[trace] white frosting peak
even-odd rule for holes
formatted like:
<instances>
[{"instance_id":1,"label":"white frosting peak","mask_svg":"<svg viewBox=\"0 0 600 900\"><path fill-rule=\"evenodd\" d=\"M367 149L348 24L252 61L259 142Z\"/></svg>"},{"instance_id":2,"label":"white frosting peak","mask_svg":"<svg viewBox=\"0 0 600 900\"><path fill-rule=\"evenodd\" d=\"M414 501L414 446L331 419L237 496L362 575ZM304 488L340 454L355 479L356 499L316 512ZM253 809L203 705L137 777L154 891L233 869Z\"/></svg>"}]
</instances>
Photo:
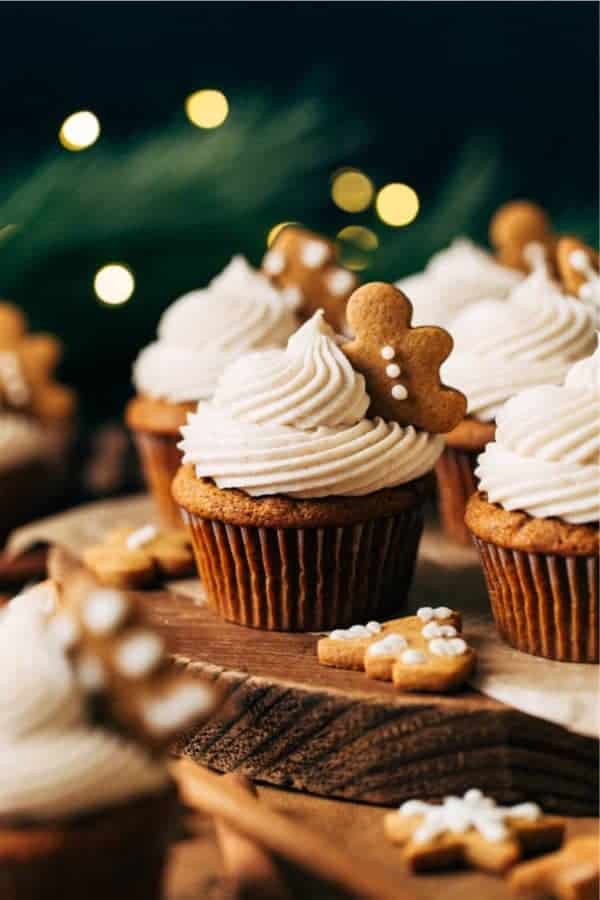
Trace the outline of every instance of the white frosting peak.
<instances>
[{"instance_id":1,"label":"white frosting peak","mask_svg":"<svg viewBox=\"0 0 600 900\"><path fill-rule=\"evenodd\" d=\"M264 275L252 268L242 256L235 256L221 274L213 279L207 288L190 292L177 299L163 314L158 325L158 339L143 350L134 364L134 382L138 392L175 402L192 402L210 397L224 368L240 354L251 350L282 346L297 327L294 305L286 293L275 288Z\"/></svg>"},{"instance_id":2,"label":"white frosting peak","mask_svg":"<svg viewBox=\"0 0 600 900\"><path fill-rule=\"evenodd\" d=\"M363 377L354 370L319 311L290 340L286 349L249 354L231 365L222 375L212 403L201 405L182 429L184 462L194 465L198 477L212 477L220 488L239 488L251 495L284 494L295 497L353 496L366 494L410 481L431 470L443 450L443 438L377 419L364 418L370 402Z\"/></svg>"}]
</instances>

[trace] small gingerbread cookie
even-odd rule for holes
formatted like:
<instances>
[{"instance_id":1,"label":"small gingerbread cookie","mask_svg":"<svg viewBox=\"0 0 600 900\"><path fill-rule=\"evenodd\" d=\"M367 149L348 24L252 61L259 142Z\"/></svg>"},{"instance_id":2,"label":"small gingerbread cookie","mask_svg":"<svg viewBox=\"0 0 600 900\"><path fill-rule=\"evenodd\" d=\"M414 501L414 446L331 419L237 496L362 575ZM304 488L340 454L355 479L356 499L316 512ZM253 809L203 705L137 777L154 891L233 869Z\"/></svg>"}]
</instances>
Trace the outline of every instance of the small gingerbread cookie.
<instances>
[{"instance_id":1,"label":"small gingerbread cookie","mask_svg":"<svg viewBox=\"0 0 600 900\"><path fill-rule=\"evenodd\" d=\"M569 294L587 302L600 306L600 256L595 250L576 238L564 236L560 238L557 244L556 252L557 266L564 290Z\"/></svg>"},{"instance_id":2,"label":"small gingerbread cookie","mask_svg":"<svg viewBox=\"0 0 600 900\"><path fill-rule=\"evenodd\" d=\"M489 230L490 242L496 249L499 262L507 266L527 273L540 264L540 258L545 258L546 266L553 270L553 257L556 238L552 230L550 219L542 208L533 202L523 200L509 202L500 207L492 218Z\"/></svg>"},{"instance_id":3,"label":"small gingerbread cookie","mask_svg":"<svg viewBox=\"0 0 600 900\"><path fill-rule=\"evenodd\" d=\"M564 832L564 821L558 818L544 816L536 803L523 803L510 807L501 807L477 789L470 789L462 797L447 797L440 806L418 800L407 801L396 811L386 815L384 826L387 837L393 842L402 845L404 859L415 872L429 871L464 865L499 874L516 863L525 854L545 852L561 845Z\"/></svg>"},{"instance_id":4,"label":"small gingerbread cookie","mask_svg":"<svg viewBox=\"0 0 600 900\"><path fill-rule=\"evenodd\" d=\"M345 322L345 307L349 297L358 284L357 276L337 262L335 244L318 234L295 226L287 226L281 230L263 260L263 270L274 284L286 292L303 318L309 319L318 309L323 309L328 322L339 332L343 331Z\"/></svg>"},{"instance_id":5,"label":"small gingerbread cookie","mask_svg":"<svg viewBox=\"0 0 600 900\"><path fill-rule=\"evenodd\" d=\"M102 543L85 549L82 555L84 563L103 585L127 589L151 587L160 578L177 578L192 574L194 570L192 544L187 532L180 530L160 530L151 523L137 529L120 528L110 532Z\"/></svg>"},{"instance_id":6,"label":"small gingerbread cookie","mask_svg":"<svg viewBox=\"0 0 600 900\"><path fill-rule=\"evenodd\" d=\"M69 655L82 690L93 698L102 718L155 748L165 747L178 733L211 715L217 701L217 695L211 684L173 665L162 637L150 622L139 598L133 594L100 585L91 573L60 550L53 549L50 570L57 583L57 607L52 624L53 633Z\"/></svg>"},{"instance_id":7,"label":"small gingerbread cookie","mask_svg":"<svg viewBox=\"0 0 600 900\"><path fill-rule=\"evenodd\" d=\"M559 850L535 860L518 865L510 873L509 884L516 895L534 898L555 898L555 900L597 900L600 893L600 843L597 835L585 835L571 839Z\"/></svg>"},{"instance_id":8,"label":"small gingerbread cookie","mask_svg":"<svg viewBox=\"0 0 600 900\"><path fill-rule=\"evenodd\" d=\"M73 414L75 406L75 395L71 390L54 381L54 372L60 360L62 349L59 341L49 334L28 334L26 320L17 308L7 303L0 303L0 405L26 412L43 421L50 423L67 419Z\"/></svg>"},{"instance_id":9,"label":"small gingerbread cookie","mask_svg":"<svg viewBox=\"0 0 600 900\"><path fill-rule=\"evenodd\" d=\"M416 615L380 623L373 621L364 626L356 625L348 629L338 629L318 641L317 652L319 661L322 665L366 672L368 677L379 680L391 681L399 691L442 693L457 689L463 685L473 670L477 656L461 635L461 615L445 607L424 607L419 609Z\"/></svg>"},{"instance_id":10,"label":"small gingerbread cookie","mask_svg":"<svg viewBox=\"0 0 600 900\"><path fill-rule=\"evenodd\" d=\"M354 368L364 375L371 402L368 413L370 417L379 416L388 421L396 421L405 426L412 425L432 433L445 433L451 431L466 415L466 399L462 393L441 383L439 369L450 353L453 346L452 338L445 330L434 326L411 327L412 305L406 296L393 285L375 282L363 286L353 293L347 307L347 318L355 338L341 346Z\"/></svg>"}]
</instances>

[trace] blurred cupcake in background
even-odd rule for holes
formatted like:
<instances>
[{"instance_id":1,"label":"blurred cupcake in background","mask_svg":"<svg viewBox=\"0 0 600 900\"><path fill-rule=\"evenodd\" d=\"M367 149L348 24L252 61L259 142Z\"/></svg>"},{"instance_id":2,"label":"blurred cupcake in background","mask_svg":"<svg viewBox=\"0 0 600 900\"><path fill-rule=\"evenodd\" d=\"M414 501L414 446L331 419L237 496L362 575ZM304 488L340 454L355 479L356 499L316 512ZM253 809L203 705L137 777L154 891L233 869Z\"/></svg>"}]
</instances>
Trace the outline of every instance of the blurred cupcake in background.
<instances>
[{"instance_id":1,"label":"blurred cupcake in background","mask_svg":"<svg viewBox=\"0 0 600 900\"><path fill-rule=\"evenodd\" d=\"M127 407L126 421L133 433L147 483L153 495L164 524L181 526L181 516L171 497L171 483L181 461L181 454L177 447L180 428L200 401L209 400L224 368L246 351L283 346L298 326L295 303L269 283L268 279L249 265L243 257L236 255L220 275L214 278L206 288L192 291L179 298L163 313L158 326L158 339L142 350L133 366L133 379L137 394Z\"/></svg>"},{"instance_id":2,"label":"blurred cupcake in background","mask_svg":"<svg viewBox=\"0 0 600 900\"><path fill-rule=\"evenodd\" d=\"M498 415L495 440L481 454L476 472L480 491L470 498L465 520L481 557L493 612L499 632L512 646L535 655L572 662L599 662L598 553L599 549L600 487L600 348L592 356L575 364L568 373L564 386L547 385L531 388L510 399Z\"/></svg>"},{"instance_id":3,"label":"blurred cupcake in background","mask_svg":"<svg viewBox=\"0 0 600 900\"><path fill-rule=\"evenodd\" d=\"M423 506L433 490L432 471L445 445L441 435L368 414L375 404L374 381L369 382L349 357L353 344L342 344L319 311L289 340L287 348L246 355L225 370L211 404L201 405L183 429L184 463L175 480L172 492L190 524L199 570L213 608L224 618L247 626L286 631L318 631L389 616L402 608L409 590L423 524ZM413 384L403 350L403 334L392 328L390 342L376 338L374 365L385 377L377 395L400 415L402 401L417 405L417 386L411 396L404 386ZM351 299L348 312L370 310L389 327L389 318L379 302L382 287L403 311L411 304L390 286L374 284L359 289ZM459 418L464 412L464 398L459 396Z\"/></svg>"},{"instance_id":4,"label":"blurred cupcake in background","mask_svg":"<svg viewBox=\"0 0 600 900\"><path fill-rule=\"evenodd\" d=\"M66 489L71 449L76 433L76 393L55 381L55 371L61 359L62 345L53 335L29 332L26 319L18 308L8 303L0 303L0 481L2 502L0 508L0 543L13 527L46 510Z\"/></svg>"},{"instance_id":5,"label":"blurred cupcake in background","mask_svg":"<svg viewBox=\"0 0 600 900\"><path fill-rule=\"evenodd\" d=\"M471 540L463 520L466 502L476 489L475 469L477 456L494 437L496 416L509 398L529 387L547 384L561 385L571 365L591 353L595 345L594 323L589 309L577 299L565 295L544 267L540 266L516 287L506 301L486 299L465 309L453 322L451 330L454 340L454 350L443 366L443 377L463 391L467 398L467 417L446 437L447 447L436 469L442 522L450 535L465 544Z\"/></svg>"}]
</instances>

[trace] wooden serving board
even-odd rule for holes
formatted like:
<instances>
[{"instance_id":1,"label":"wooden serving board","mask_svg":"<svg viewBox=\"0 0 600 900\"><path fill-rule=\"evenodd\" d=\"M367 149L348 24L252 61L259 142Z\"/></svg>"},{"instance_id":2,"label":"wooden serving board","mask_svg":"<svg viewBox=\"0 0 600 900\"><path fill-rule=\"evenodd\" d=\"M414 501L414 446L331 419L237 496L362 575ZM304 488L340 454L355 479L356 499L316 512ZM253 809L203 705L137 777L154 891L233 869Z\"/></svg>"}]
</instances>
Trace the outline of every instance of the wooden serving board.
<instances>
[{"instance_id":1,"label":"wooden serving board","mask_svg":"<svg viewBox=\"0 0 600 900\"><path fill-rule=\"evenodd\" d=\"M453 696L398 694L391 685L369 680L364 674L321 667L315 657L316 635L284 634L250 630L221 621L207 607L177 593L163 591L144 594L149 610L165 635L172 652L180 662L220 682L228 697L222 716L185 740L178 750L219 771L238 770L253 779L328 797L391 805L412 797L438 798L476 786L507 803L531 798L547 810L576 815L594 815L598 806L598 742L522 712L470 689Z\"/></svg>"}]
</instances>

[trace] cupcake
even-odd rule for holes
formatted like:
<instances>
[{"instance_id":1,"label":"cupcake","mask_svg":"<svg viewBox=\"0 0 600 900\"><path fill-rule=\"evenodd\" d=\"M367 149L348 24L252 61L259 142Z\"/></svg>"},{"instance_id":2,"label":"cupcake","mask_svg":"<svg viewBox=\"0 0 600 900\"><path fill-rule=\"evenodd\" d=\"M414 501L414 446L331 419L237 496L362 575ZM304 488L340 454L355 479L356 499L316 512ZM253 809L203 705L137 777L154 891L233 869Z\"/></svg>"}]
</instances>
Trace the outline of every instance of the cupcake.
<instances>
[{"instance_id":1,"label":"cupcake","mask_svg":"<svg viewBox=\"0 0 600 900\"><path fill-rule=\"evenodd\" d=\"M162 871L176 811L176 794L164 759L152 742L143 740L139 730L134 738L124 712L135 700L128 694L145 690L146 708L158 722L153 706L155 680L172 677L159 674L163 663L158 635L136 623L136 630L127 630L132 623L125 595L106 590L93 590L82 599L81 618L55 613L55 597L37 590L14 600L0 615L0 895L15 900L79 900L83 897L118 900L158 900L162 895ZM120 713L119 732L107 715L100 721L94 713L100 693L105 701L109 694ZM162 702L162 723L174 728L181 708ZM111 655L121 665L119 688L109 674ZM187 702L187 723L193 709ZM75 644L81 652L71 652Z\"/></svg>"},{"instance_id":2,"label":"cupcake","mask_svg":"<svg viewBox=\"0 0 600 900\"><path fill-rule=\"evenodd\" d=\"M170 495L170 485L182 459L177 446L180 426L185 423L187 414L201 401L209 399L214 390L219 376L227 364L246 351L282 346L299 325L292 304L285 295L272 286L264 276L251 268L243 258L238 256L205 289L193 291L179 298L162 315L158 328L158 339L142 350L134 364L133 379L137 394L127 407L126 420L134 435L146 479L165 525L179 526L182 522Z\"/></svg>"},{"instance_id":3,"label":"cupcake","mask_svg":"<svg viewBox=\"0 0 600 900\"><path fill-rule=\"evenodd\" d=\"M465 520L481 557L493 612L499 632L512 645L525 652L562 661L598 662L598 566L600 503L600 349L593 356L572 366L563 386L547 385L529 389L510 399L498 415L495 441L489 444L481 456L475 473L479 480L479 491L468 503Z\"/></svg>"},{"instance_id":4,"label":"cupcake","mask_svg":"<svg viewBox=\"0 0 600 900\"><path fill-rule=\"evenodd\" d=\"M447 447L437 466L438 488L440 513L445 530L456 540L467 543L471 540L463 521L466 502L476 489L474 473L477 456L494 437L496 415L511 396L526 388L546 384L561 385L571 364L592 352L595 342L593 319L585 304L563 293L544 268L540 267L522 281L504 301L487 299L470 306L454 319L451 329L455 348L443 368L443 376L464 392L467 398L467 417L446 437Z\"/></svg>"},{"instance_id":5,"label":"cupcake","mask_svg":"<svg viewBox=\"0 0 600 900\"><path fill-rule=\"evenodd\" d=\"M413 304L415 325L433 323L447 328L455 317L466 307L484 298L505 299L524 277L520 272L499 263L490 252L463 237L454 240L449 247L436 253L423 271L397 281L397 286L410 297Z\"/></svg>"},{"instance_id":6,"label":"cupcake","mask_svg":"<svg viewBox=\"0 0 600 900\"><path fill-rule=\"evenodd\" d=\"M409 589L422 528L424 503L432 489L432 470L443 449L443 438L424 429L370 415L376 408L375 380L367 381L349 357L358 340L344 345L317 311L288 342L287 348L242 356L224 372L211 403L201 406L182 429L183 464L173 484L173 494L191 528L199 571L213 608L224 618L247 626L286 631L321 631L373 618L387 618L402 607ZM380 346L377 338L375 362L386 378L385 397L397 405L399 414L412 403L405 385L411 390L409 363L403 355L402 331L392 328L393 337ZM349 315L364 308L385 319L388 296L379 304L381 288L393 294L392 299L409 321L410 305L403 295L386 285L367 285L353 295L348 308Z\"/></svg>"}]
</instances>

